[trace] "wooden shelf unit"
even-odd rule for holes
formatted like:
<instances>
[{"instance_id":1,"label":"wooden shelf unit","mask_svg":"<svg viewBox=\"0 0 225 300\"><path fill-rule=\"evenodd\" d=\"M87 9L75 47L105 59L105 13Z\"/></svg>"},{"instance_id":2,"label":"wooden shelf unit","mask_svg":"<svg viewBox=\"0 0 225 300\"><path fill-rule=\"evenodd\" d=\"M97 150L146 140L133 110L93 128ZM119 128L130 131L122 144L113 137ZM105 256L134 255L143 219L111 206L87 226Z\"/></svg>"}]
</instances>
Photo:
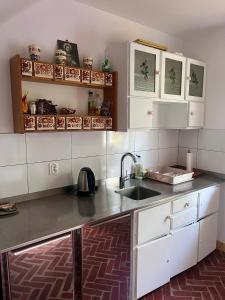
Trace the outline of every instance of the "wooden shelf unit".
<instances>
[{"instance_id":1,"label":"wooden shelf unit","mask_svg":"<svg viewBox=\"0 0 225 300\"><path fill-rule=\"evenodd\" d=\"M114 131L117 130L117 80L117 72L112 72L112 86L100 85L89 83L75 82L64 80L53 79L36 77L34 76L23 76L21 72L21 58L18 54L13 57L10 60L11 87L12 103L13 112L14 128L14 133L26 133L24 123L24 114L22 111L22 96L23 98L22 83L23 81L27 81L40 83L60 85L79 87L84 88L95 89L99 89L103 90L103 96L104 100L110 101L111 105L112 129L110 130ZM86 129L82 131L95 131L98 129L92 129L88 130ZM62 130L49 130L52 132L59 132ZM75 129L73 129L68 131L79 131ZM42 133L44 131L37 131ZM30 132L36 132L36 131L29 131Z\"/></svg>"}]
</instances>

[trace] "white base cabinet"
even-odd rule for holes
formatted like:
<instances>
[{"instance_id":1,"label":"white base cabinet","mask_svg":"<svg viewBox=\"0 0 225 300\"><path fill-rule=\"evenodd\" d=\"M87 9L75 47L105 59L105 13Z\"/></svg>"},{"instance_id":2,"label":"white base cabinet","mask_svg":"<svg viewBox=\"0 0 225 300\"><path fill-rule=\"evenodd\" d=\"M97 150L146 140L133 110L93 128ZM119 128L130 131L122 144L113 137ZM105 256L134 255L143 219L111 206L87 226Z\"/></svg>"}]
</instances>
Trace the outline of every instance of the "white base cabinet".
<instances>
[{"instance_id":1,"label":"white base cabinet","mask_svg":"<svg viewBox=\"0 0 225 300\"><path fill-rule=\"evenodd\" d=\"M217 226L218 214L216 213L214 214L209 216L199 221L200 228L199 233L199 244L198 257L198 261L202 260L204 258L216 249L217 235Z\"/></svg>"},{"instance_id":2,"label":"white base cabinet","mask_svg":"<svg viewBox=\"0 0 225 300\"><path fill-rule=\"evenodd\" d=\"M171 235L169 235L150 242L140 246L137 246L137 290L136 294L137 298L141 297L146 294L169 282L170 278L170 266L169 266L171 242Z\"/></svg>"},{"instance_id":3,"label":"white base cabinet","mask_svg":"<svg viewBox=\"0 0 225 300\"><path fill-rule=\"evenodd\" d=\"M195 223L188 226L175 230L171 232L172 236L171 241L171 248L170 271L170 278L180 273L193 266L197 263L198 249L199 223Z\"/></svg>"}]
</instances>

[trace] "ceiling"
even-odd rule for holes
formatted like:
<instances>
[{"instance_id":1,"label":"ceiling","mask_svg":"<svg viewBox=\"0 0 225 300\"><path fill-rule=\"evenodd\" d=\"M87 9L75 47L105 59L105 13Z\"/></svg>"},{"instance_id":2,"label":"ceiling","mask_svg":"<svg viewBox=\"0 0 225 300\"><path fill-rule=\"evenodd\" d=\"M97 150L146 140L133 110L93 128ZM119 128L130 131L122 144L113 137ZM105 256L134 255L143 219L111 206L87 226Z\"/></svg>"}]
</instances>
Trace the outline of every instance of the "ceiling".
<instances>
[{"instance_id":1,"label":"ceiling","mask_svg":"<svg viewBox=\"0 0 225 300\"><path fill-rule=\"evenodd\" d=\"M188 32L188 33L197 29L201 29L220 26L225 24L225 0L151 0L75 0L77 1L94 7L120 16L142 24L159 30L165 32L179 36L181 36Z\"/></svg>"},{"instance_id":2,"label":"ceiling","mask_svg":"<svg viewBox=\"0 0 225 300\"><path fill-rule=\"evenodd\" d=\"M32 0L0 0L0 24L4 23L6 21L16 14L24 9L29 6L36 3L38 1Z\"/></svg>"}]
</instances>

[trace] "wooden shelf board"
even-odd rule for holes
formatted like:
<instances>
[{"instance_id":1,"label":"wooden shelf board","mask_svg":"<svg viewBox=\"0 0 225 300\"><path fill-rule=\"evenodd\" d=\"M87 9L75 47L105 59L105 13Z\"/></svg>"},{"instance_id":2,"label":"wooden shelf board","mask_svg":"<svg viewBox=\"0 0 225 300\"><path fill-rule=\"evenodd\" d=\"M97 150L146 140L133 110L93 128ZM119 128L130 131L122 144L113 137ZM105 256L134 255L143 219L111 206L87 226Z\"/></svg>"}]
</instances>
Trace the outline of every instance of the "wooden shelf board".
<instances>
[{"instance_id":1,"label":"wooden shelf board","mask_svg":"<svg viewBox=\"0 0 225 300\"><path fill-rule=\"evenodd\" d=\"M22 76L22 81L27 81L32 82L43 83L59 85L73 86L80 87L90 88L95 89L97 89L112 88L104 85L88 84L80 82L75 82L63 80L52 79L36 77L32 76L30 77L26 76Z\"/></svg>"}]
</instances>

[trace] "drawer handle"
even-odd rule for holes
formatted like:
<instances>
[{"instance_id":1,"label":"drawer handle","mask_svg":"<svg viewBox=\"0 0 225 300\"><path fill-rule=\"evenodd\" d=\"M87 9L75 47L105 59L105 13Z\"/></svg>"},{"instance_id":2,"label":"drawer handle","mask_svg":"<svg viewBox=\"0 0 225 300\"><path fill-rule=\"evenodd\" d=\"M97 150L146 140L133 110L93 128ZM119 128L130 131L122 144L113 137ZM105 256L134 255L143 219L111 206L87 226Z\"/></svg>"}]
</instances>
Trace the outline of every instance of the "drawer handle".
<instances>
[{"instance_id":1,"label":"drawer handle","mask_svg":"<svg viewBox=\"0 0 225 300\"><path fill-rule=\"evenodd\" d=\"M194 114L194 112L190 112L190 115L193 116Z\"/></svg>"},{"instance_id":2,"label":"drawer handle","mask_svg":"<svg viewBox=\"0 0 225 300\"><path fill-rule=\"evenodd\" d=\"M167 216L164 221L165 222L167 222L167 220L171 220L171 217L169 216Z\"/></svg>"},{"instance_id":3,"label":"drawer handle","mask_svg":"<svg viewBox=\"0 0 225 300\"><path fill-rule=\"evenodd\" d=\"M152 115L152 111L147 111L148 116L149 115Z\"/></svg>"},{"instance_id":4,"label":"drawer handle","mask_svg":"<svg viewBox=\"0 0 225 300\"><path fill-rule=\"evenodd\" d=\"M190 206L190 203L188 202L186 203L185 203L184 207L186 208Z\"/></svg>"}]
</instances>

